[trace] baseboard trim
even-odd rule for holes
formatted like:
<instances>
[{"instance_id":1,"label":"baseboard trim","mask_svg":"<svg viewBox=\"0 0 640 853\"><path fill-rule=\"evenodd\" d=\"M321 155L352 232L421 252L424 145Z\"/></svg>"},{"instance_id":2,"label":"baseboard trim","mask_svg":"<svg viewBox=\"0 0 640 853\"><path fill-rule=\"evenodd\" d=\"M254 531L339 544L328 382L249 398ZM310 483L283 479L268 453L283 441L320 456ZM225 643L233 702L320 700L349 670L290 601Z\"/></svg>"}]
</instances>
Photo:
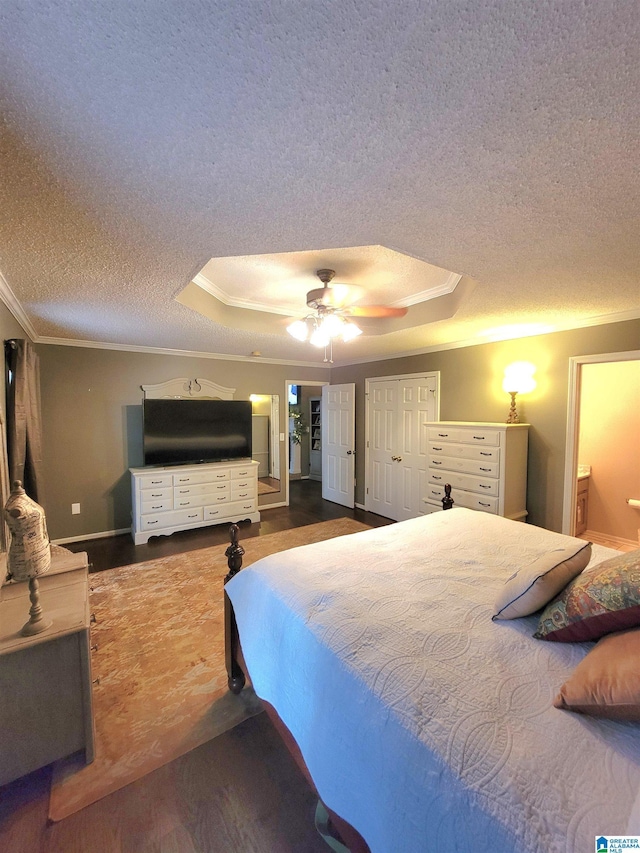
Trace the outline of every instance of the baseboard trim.
<instances>
[{"instance_id":1,"label":"baseboard trim","mask_svg":"<svg viewBox=\"0 0 640 853\"><path fill-rule=\"evenodd\" d=\"M58 538L50 541L54 544L61 545L83 541L104 538L127 533L131 533L131 527L120 529L118 529L89 534L78 535L71 537Z\"/></svg>"},{"instance_id":2,"label":"baseboard trim","mask_svg":"<svg viewBox=\"0 0 640 853\"><path fill-rule=\"evenodd\" d=\"M618 550L635 550L640 545L640 537L638 542L631 540L587 529L578 537L584 539L588 539L596 544L598 544Z\"/></svg>"},{"instance_id":3,"label":"baseboard trim","mask_svg":"<svg viewBox=\"0 0 640 853\"><path fill-rule=\"evenodd\" d=\"M366 509L365 505L357 502L355 502L355 507L362 510L366 511Z\"/></svg>"},{"instance_id":4,"label":"baseboard trim","mask_svg":"<svg viewBox=\"0 0 640 853\"><path fill-rule=\"evenodd\" d=\"M265 505L260 505L259 509L261 513L269 510L275 508L285 507L289 505L287 502L281 502Z\"/></svg>"}]
</instances>

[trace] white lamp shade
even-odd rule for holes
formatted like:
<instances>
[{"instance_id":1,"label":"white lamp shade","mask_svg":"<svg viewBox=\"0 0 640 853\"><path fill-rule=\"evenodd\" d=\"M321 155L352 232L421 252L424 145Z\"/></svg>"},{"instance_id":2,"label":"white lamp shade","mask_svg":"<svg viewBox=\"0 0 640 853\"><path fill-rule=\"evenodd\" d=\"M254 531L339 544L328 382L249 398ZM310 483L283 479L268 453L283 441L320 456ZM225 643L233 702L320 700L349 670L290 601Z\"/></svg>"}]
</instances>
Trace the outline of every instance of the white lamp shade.
<instances>
[{"instance_id":1,"label":"white lamp shade","mask_svg":"<svg viewBox=\"0 0 640 853\"><path fill-rule=\"evenodd\" d=\"M346 322L343 329L342 334L342 338L344 342L347 342L362 334L362 330L354 323L350 322Z\"/></svg>"},{"instance_id":2,"label":"white lamp shade","mask_svg":"<svg viewBox=\"0 0 640 853\"><path fill-rule=\"evenodd\" d=\"M296 320L287 327L287 332L299 341L306 341L308 336L308 328L306 322L302 320Z\"/></svg>"},{"instance_id":3,"label":"white lamp shade","mask_svg":"<svg viewBox=\"0 0 640 853\"><path fill-rule=\"evenodd\" d=\"M533 376L536 370L535 366L529 362L519 361L506 366L502 386L503 390L507 393L517 393L521 394L531 392L536 386L536 382Z\"/></svg>"},{"instance_id":4,"label":"white lamp shade","mask_svg":"<svg viewBox=\"0 0 640 853\"><path fill-rule=\"evenodd\" d=\"M310 338L309 342L313 345L320 348L328 346L331 340L329 335L320 327L315 329Z\"/></svg>"}]
</instances>

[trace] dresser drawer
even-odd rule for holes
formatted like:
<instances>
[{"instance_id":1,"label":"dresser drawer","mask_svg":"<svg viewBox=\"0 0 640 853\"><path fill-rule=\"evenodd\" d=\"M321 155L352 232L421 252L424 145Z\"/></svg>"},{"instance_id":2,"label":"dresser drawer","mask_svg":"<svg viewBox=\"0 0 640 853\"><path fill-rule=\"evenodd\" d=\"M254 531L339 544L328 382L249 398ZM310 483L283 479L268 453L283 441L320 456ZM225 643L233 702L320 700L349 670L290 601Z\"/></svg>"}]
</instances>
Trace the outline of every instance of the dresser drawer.
<instances>
[{"instance_id":1,"label":"dresser drawer","mask_svg":"<svg viewBox=\"0 0 640 853\"><path fill-rule=\"evenodd\" d=\"M255 500L249 500L245 501L236 501L224 504L223 506L209 505L204 508L204 520L214 521L217 519L229 521L236 521L244 519L250 514L256 512L256 505Z\"/></svg>"},{"instance_id":2,"label":"dresser drawer","mask_svg":"<svg viewBox=\"0 0 640 853\"><path fill-rule=\"evenodd\" d=\"M201 506L184 510L157 514L141 515L141 529L145 531L156 529L160 529L183 525L188 525L203 520L203 510Z\"/></svg>"},{"instance_id":3,"label":"dresser drawer","mask_svg":"<svg viewBox=\"0 0 640 853\"><path fill-rule=\"evenodd\" d=\"M432 442L429 447L429 454L431 458L437 458L441 456L487 461L499 463L501 450L500 447L451 443L442 441L438 442Z\"/></svg>"},{"instance_id":4,"label":"dresser drawer","mask_svg":"<svg viewBox=\"0 0 640 853\"><path fill-rule=\"evenodd\" d=\"M440 457L438 458L430 458L429 463L429 467L436 470L460 472L487 477L498 478L500 472L499 463L462 458Z\"/></svg>"},{"instance_id":5,"label":"dresser drawer","mask_svg":"<svg viewBox=\"0 0 640 853\"><path fill-rule=\"evenodd\" d=\"M173 487L180 487L186 485L203 484L215 482L226 481L230 480L230 473L229 468L213 471L209 468L206 468L201 471L178 473L173 475Z\"/></svg>"},{"instance_id":6,"label":"dresser drawer","mask_svg":"<svg viewBox=\"0 0 640 853\"><path fill-rule=\"evenodd\" d=\"M189 496L182 496L174 500L174 509L183 509L191 507L202 507L210 505L219 505L228 503L230 499L230 490L228 484L220 489L214 487L215 491L210 491Z\"/></svg>"},{"instance_id":7,"label":"dresser drawer","mask_svg":"<svg viewBox=\"0 0 640 853\"><path fill-rule=\"evenodd\" d=\"M444 483L447 482L454 487L483 495L490 495L497 496L499 493L499 479L487 479L450 471L444 472ZM433 480L433 475L439 477L443 476L438 472L429 471L429 482L442 483L441 479Z\"/></svg>"},{"instance_id":8,"label":"dresser drawer","mask_svg":"<svg viewBox=\"0 0 640 853\"><path fill-rule=\"evenodd\" d=\"M173 489L173 498L177 507L181 501L209 494L229 494L230 480L219 482L212 482L200 483L189 485L182 485Z\"/></svg>"},{"instance_id":9,"label":"dresser drawer","mask_svg":"<svg viewBox=\"0 0 640 853\"><path fill-rule=\"evenodd\" d=\"M237 500L254 499L257 491L255 481L248 481L246 480L232 481L231 486L231 500Z\"/></svg>"},{"instance_id":10,"label":"dresser drawer","mask_svg":"<svg viewBox=\"0 0 640 853\"><path fill-rule=\"evenodd\" d=\"M141 503L141 510L143 514L172 510L174 505L171 489L164 490L170 494L166 497L143 499Z\"/></svg>"},{"instance_id":11,"label":"dresser drawer","mask_svg":"<svg viewBox=\"0 0 640 853\"><path fill-rule=\"evenodd\" d=\"M169 473L162 473L158 472L158 474L150 474L139 478L139 488L143 491L150 489L156 490L173 486L173 475Z\"/></svg>"},{"instance_id":12,"label":"dresser drawer","mask_svg":"<svg viewBox=\"0 0 640 853\"><path fill-rule=\"evenodd\" d=\"M451 495L454 501L454 507L461 507L483 511L495 514L499 513L499 500L495 497L483 496L464 491L460 489L452 488ZM444 488L430 483L427 490L424 500L438 509L442 509L442 505L441 501L444 496Z\"/></svg>"},{"instance_id":13,"label":"dresser drawer","mask_svg":"<svg viewBox=\"0 0 640 853\"><path fill-rule=\"evenodd\" d=\"M248 478L257 479L256 477L257 467L243 466L238 467L230 469L231 473L231 479L235 480L240 479L246 479Z\"/></svg>"},{"instance_id":14,"label":"dresser drawer","mask_svg":"<svg viewBox=\"0 0 640 853\"><path fill-rule=\"evenodd\" d=\"M172 500L173 492L171 487L155 487L153 488L145 488L140 491L140 498L143 503L155 500Z\"/></svg>"},{"instance_id":15,"label":"dresser drawer","mask_svg":"<svg viewBox=\"0 0 640 853\"><path fill-rule=\"evenodd\" d=\"M437 444L440 442L451 442L462 443L479 446L499 446L501 434L499 430L483 427L479 427L471 429L456 427L428 427L428 442Z\"/></svg>"}]
</instances>

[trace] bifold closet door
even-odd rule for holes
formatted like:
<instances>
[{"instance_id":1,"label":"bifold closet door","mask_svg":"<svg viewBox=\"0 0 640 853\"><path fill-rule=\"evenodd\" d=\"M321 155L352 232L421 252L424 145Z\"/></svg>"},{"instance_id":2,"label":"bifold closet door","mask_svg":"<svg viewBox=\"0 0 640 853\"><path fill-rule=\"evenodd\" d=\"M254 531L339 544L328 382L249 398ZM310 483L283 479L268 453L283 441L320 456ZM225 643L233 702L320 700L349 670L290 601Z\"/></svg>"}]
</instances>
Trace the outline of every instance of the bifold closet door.
<instances>
[{"instance_id":1,"label":"bifold closet door","mask_svg":"<svg viewBox=\"0 0 640 853\"><path fill-rule=\"evenodd\" d=\"M437 409L435 376L374 381L369 384L369 461L367 473L366 509L396 520L404 520L422 514L425 510L424 498L426 494L427 470L427 434L425 424L436 416Z\"/></svg>"}]
</instances>

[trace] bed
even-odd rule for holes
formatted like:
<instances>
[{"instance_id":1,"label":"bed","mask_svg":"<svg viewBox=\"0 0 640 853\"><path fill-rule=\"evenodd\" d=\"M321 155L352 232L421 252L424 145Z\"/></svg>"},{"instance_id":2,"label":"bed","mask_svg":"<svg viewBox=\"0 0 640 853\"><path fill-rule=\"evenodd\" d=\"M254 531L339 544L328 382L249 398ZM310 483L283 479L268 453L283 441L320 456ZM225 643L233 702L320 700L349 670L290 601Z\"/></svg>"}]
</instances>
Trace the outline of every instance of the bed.
<instances>
[{"instance_id":1,"label":"bed","mask_svg":"<svg viewBox=\"0 0 640 853\"><path fill-rule=\"evenodd\" d=\"M558 691L594 647L594 642L546 642L532 636L540 627L541 596L550 601L571 582L603 567L619 552L594 546L588 566L582 570L575 561L589 558L584 542L484 513L455 509L294 549L267 557L239 571L243 552L234 532L228 552L230 571L225 595L228 634L227 663L231 690L242 689L245 667L257 694L270 706L294 741L322 801L362 836L372 853L415 853L428 850L580 853L593 850L596 836L640 835L640 725L635 721L574 713L554 707ZM554 577L554 595L540 586ZM513 582L527 589L513 599ZM536 608L522 617L517 609Z\"/></svg>"}]
</instances>

